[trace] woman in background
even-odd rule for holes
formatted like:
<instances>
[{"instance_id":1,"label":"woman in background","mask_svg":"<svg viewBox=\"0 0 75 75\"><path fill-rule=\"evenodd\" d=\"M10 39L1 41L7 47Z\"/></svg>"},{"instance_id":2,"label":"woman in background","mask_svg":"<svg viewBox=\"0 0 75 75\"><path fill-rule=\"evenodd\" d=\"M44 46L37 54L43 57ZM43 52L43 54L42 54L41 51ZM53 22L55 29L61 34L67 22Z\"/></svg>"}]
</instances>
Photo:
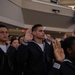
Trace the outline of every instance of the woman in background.
<instances>
[{"instance_id":1,"label":"woman in background","mask_svg":"<svg viewBox=\"0 0 75 75\"><path fill-rule=\"evenodd\" d=\"M19 44L18 39L14 38L11 38L10 45L7 51L8 57L10 60L10 64L12 67L11 68L13 72L13 75L16 75L17 67L17 65L16 56Z\"/></svg>"}]
</instances>

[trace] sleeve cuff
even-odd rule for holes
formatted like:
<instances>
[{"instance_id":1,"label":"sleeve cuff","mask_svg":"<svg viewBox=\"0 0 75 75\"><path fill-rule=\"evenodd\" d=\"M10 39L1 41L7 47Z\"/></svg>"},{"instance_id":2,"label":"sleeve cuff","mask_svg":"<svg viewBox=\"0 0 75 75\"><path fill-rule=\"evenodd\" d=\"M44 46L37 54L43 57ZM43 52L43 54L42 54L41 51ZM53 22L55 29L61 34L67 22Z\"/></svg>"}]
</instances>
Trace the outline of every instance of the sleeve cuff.
<instances>
[{"instance_id":1,"label":"sleeve cuff","mask_svg":"<svg viewBox=\"0 0 75 75\"><path fill-rule=\"evenodd\" d=\"M22 44L27 46L28 44L28 42L23 42Z\"/></svg>"},{"instance_id":2,"label":"sleeve cuff","mask_svg":"<svg viewBox=\"0 0 75 75\"><path fill-rule=\"evenodd\" d=\"M60 69L61 66L62 65L56 62L53 64L53 66L54 68L59 69Z\"/></svg>"}]
</instances>

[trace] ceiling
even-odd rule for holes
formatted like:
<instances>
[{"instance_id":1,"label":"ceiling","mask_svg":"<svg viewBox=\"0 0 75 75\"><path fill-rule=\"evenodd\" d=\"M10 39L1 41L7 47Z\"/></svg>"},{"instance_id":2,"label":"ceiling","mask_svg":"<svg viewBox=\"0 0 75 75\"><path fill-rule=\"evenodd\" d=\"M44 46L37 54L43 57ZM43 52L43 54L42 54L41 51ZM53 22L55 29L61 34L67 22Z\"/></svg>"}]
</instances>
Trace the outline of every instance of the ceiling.
<instances>
[{"instance_id":1,"label":"ceiling","mask_svg":"<svg viewBox=\"0 0 75 75\"><path fill-rule=\"evenodd\" d=\"M41 24L45 26L50 27L63 28L67 28L74 24L73 17L64 16L55 14L47 13L42 12L38 11L31 10L27 9L23 8L25 9L22 9L24 20L26 24L33 25L37 23Z\"/></svg>"},{"instance_id":2,"label":"ceiling","mask_svg":"<svg viewBox=\"0 0 75 75\"><path fill-rule=\"evenodd\" d=\"M75 0L58 0L58 4L62 4L62 5L65 5L68 6L68 5L74 5L75 6ZM54 1L54 0L39 0L39 1L45 1L46 2ZM57 1L55 0L55 1ZM31 1L31 0L30 0Z\"/></svg>"},{"instance_id":3,"label":"ceiling","mask_svg":"<svg viewBox=\"0 0 75 75\"><path fill-rule=\"evenodd\" d=\"M58 0L58 4L60 4L60 5L64 5L64 6L71 6L73 8L75 7L75 0ZM44 1L44 2L51 2L52 0L39 0L39 1ZM31 0L29 0L30 2ZM54 0L53 1L54 1Z\"/></svg>"},{"instance_id":4,"label":"ceiling","mask_svg":"<svg viewBox=\"0 0 75 75\"><path fill-rule=\"evenodd\" d=\"M24 19L25 24L32 25L37 24L35 23L39 23L45 26L49 27L62 28L66 28L67 29L73 25L74 25L73 15L72 17L70 16L65 16L53 13L48 13L44 12L31 9L26 8L22 8L22 11ZM64 5L65 2L67 6L68 2L69 3L71 4L75 2L75 0L60 0L60 3L58 3ZM37 0L39 1L43 1L50 2L50 0ZM40 9L42 7L41 5ZM32 0L28 0L30 1ZM73 2L72 3L72 1L73 1ZM38 8L39 8L39 7L38 6ZM36 9L37 9L37 8L36 7ZM44 9L45 9L45 8L44 7ZM62 11L63 11L63 10L62 9ZM67 13L68 13L68 12L67 11ZM71 12L71 14L72 14L72 13Z\"/></svg>"},{"instance_id":5,"label":"ceiling","mask_svg":"<svg viewBox=\"0 0 75 75\"><path fill-rule=\"evenodd\" d=\"M29 9L22 8L22 13L23 13L24 20L25 24L28 24L28 25L33 25L37 23L39 23L46 26L49 26L49 27L56 27L56 28L67 28L74 24L73 17L68 17L68 16L62 16L63 15L51 14L51 13L44 13L45 12L35 11L35 10L29 10ZM72 6L75 5L75 0L60 0L60 3L59 4L61 4L61 5ZM53 32L51 31L51 32L47 31L47 33L50 33L51 35L58 37L59 34L61 36L64 35L64 33L61 33L61 35L60 34L59 32ZM0 22L1 23L7 26L8 28L10 28L10 29L16 29L16 28L23 29L23 28L7 24ZM31 0L28 0L31 1ZM46 1L46 0L45 1ZM48 1L48 0L47 0Z\"/></svg>"},{"instance_id":6,"label":"ceiling","mask_svg":"<svg viewBox=\"0 0 75 75\"><path fill-rule=\"evenodd\" d=\"M4 25L9 29L24 29L18 26L11 25L6 23L0 22L0 24Z\"/></svg>"},{"instance_id":7,"label":"ceiling","mask_svg":"<svg viewBox=\"0 0 75 75\"><path fill-rule=\"evenodd\" d=\"M45 13L45 12L36 11L36 10L30 10L30 9L22 8L22 13L23 13L24 23L28 25L33 25L37 23L39 23L42 24L48 27L56 27L56 28L68 28L74 24L74 20L73 20L73 17L70 17L70 16L62 16L63 15L51 14L51 13ZM59 4L62 4L62 5L74 5L75 2L75 0L59 0ZM18 3L21 2L21 0L10 0L10 1L18 1ZM46 2L50 2L50 0L39 0L39 1L46 1ZM31 1L31 0L27 0L27 1ZM23 0L22 0L23 1Z\"/></svg>"},{"instance_id":8,"label":"ceiling","mask_svg":"<svg viewBox=\"0 0 75 75\"><path fill-rule=\"evenodd\" d=\"M70 6L75 6L75 0L60 0L60 4L68 6L72 5Z\"/></svg>"},{"instance_id":9,"label":"ceiling","mask_svg":"<svg viewBox=\"0 0 75 75\"><path fill-rule=\"evenodd\" d=\"M32 25L36 24L36 23L40 23L46 26L49 26L49 27L56 27L56 28L67 28L74 24L73 17L69 17L69 16L62 16L63 15L51 14L51 13L44 13L45 12L35 11L35 10L29 10L29 9L22 8L22 13L23 13L24 20L25 24ZM66 5L66 6L69 6L69 5L75 5L75 0L58 0L59 1L59 4ZM21 2L21 0L10 0L10 1L15 1L15 2L18 1L18 3ZM51 0L39 0L39 1L46 1L46 2L50 2ZM9 26L9 28L13 28L18 26L11 27L13 25ZM27 0L27 1L31 1L31 0ZM23 0L22 1L23 1Z\"/></svg>"},{"instance_id":10,"label":"ceiling","mask_svg":"<svg viewBox=\"0 0 75 75\"><path fill-rule=\"evenodd\" d=\"M64 16L55 14L47 13L42 12L33 10L29 10L29 9L22 8L22 10L24 18L25 23L34 25L36 23L40 23L46 26L51 27L63 28L67 28L74 24L73 17ZM60 0L60 3L59 4L67 6L71 6L75 5L75 0ZM57 38L64 37L62 36L66 33L62 32L58 32L50 31L45 31L55 37L59 37ZM49 0L40 0L43 1L48 1L49 3Z\"/></svg>"}]
</instances>

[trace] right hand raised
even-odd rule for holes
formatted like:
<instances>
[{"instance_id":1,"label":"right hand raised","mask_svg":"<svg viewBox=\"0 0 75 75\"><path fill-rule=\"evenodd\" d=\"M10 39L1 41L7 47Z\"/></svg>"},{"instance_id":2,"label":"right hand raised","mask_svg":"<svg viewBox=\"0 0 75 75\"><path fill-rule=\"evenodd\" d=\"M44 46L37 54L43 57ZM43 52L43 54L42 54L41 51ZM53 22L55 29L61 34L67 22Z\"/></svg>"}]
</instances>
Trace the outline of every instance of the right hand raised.
<instances>
[{"instance_id":1,"label":"right hand raised","mask_svg":"<svg viewBox=\"0 0 75 75\"><path fill-rule=\"evenodd\" d=\"M59 41L55 40L55 42L53 44L54 50L54 54L57 61L63 62L65 58L64 50L61 48L61 45Z\"/></svg>"},{"instance_id":2,"label":"right hand raised","mask_svg":"<svg viewBox=\"0 0 75 75\"><path fill-rule=\"evenodd\" d=\"M29 28L26 32L24 39L25 42L28 42L32 40L33 39L32 30L30 29Z\"/></svg>"}]
</instances>

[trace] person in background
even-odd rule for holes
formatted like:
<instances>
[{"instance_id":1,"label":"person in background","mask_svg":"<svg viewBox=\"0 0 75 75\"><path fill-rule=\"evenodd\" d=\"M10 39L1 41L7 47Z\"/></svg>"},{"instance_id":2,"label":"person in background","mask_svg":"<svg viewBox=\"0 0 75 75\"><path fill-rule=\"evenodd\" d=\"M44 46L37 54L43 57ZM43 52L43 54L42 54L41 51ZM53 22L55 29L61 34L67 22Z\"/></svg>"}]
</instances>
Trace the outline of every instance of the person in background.
<instances>
[{"instance_id":1,"label":"person in background","mask_svg":"<svg viewBox=\"0 0 75 75\"><path fill-rule=\"evenodd\" d=\"M19 44L23 44L22 43L24 39L24 36L21 36L18 38Z\"/></svg>"},{"instance_id":2,"label":"person in background","mask_svg":"<svg viewBox=\"0 0 75 75\"><path fill-rule=\"evenodd\" d=\"M10 65L12 66L13 74L13 75L17 75L18 64L16 58L18 48L19 44L18 39L14 37L12 37L10 43L10 45L7 51L8 58L10 59Z\"/></svg>"},{"instance_id":3,"label":"person in background","mask_svg":"<svg viewBox=\"0 0 75 75\"><path fill-rule=\"evenodd\" d=\"M6 44L10 45L11 38L14 37L12 35L8 35L8 40L7 38Z\"/></svg>"},{"instance_id":4,"label":"person in background","mask_svg":"<svg viewBox=\"0 0 75 75\"><path fill-rule=\"evenodd\" d=\"M18 49L19 43L18 39L14 37L15 38L11 38L10 45L15 48Z\"/></svg>"},{"instance_id":5,"label":"person in background","mask_svg":"<svg viewBox=\"0 0 75 75\"><path fill-rule=\"evenodd\" d=\"M8 35L8 38L10 41L13 36L12 35Z\"/></svg>"},{"instance_id":6,"label":"person in background","mask_svg":"<svg viewBox=\"0 0 75 75\"><path fill-rule=\"evenodd\" d=\"M10 41L11 40L7 39L6 44L10 46Z\"/></svg>"},{"instance_id":7,"label":"person in background","mask_svg":"<svg viewBox=\"0 0 75 75\"><path fill-rule=\"evenodd\" d=\"M32 28L32 30L28 30L26 33L25 38L23 43L19 46L17 56L17 60L21 67L20 68L18 72L19 72L20 75L22 70L23 73L24 71L24 75L48 75L49 71L52 69L53 61L53 50L52 46L47 43L44 39L45 33L42 25L40 24L35 24Z\"/></svg>"},{"instance_id":8,"label":"person in background","mask_svg":"<svg viewBox=\"0 0 75 75\"><path fill-rule=\"evenodd\" d=\"M45 37L45 38L49 45L53 44L52 43L52 38L50 34L46 34Z\"/></svg>"}]
</instances>

